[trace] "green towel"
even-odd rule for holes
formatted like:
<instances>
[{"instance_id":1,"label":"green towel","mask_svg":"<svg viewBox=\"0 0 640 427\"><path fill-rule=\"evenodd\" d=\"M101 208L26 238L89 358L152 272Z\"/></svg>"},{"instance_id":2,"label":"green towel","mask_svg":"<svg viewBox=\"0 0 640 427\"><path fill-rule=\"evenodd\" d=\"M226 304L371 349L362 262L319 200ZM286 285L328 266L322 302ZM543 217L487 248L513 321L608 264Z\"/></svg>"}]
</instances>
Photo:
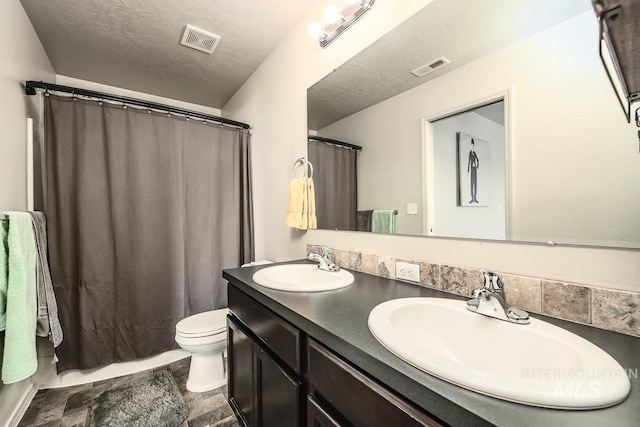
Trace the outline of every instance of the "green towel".
<instances>
[{"instance_id":1,"label":"green towel","mask_svg":"<svg viewBox=\"0 0 640 427\"><path fill-rule=\"evenodd\" d=\"M36 343L37 300L36 277L36 249L35 238L30 214L26 212L2 212L9 217L8 231L6 238L7 244L0 249L8 255L6 259L8 268L6 292L6 311L4 351L2 365L2 381L6 384L14 383L29 377L34 374L37 368Z\"/></svg>"},{"instance_id":2,"label":"green towel","mask_svg":"<svg viewBox=\"0 0 640 427\"><path fill-rule=\"evenodd\" d=\"M8 220L0 220L0 331L5 330L6 324L6 306L7 298L8 276L8 230L9 224Z\"/></svg>"},{"instance_id":3,"label":"green towel","mask_svg":"<svg viewBox=\"0 0 640 427\"><path fill-rule=\"evenodd\" d=\"M394 210L374 210L372 214L371 223L371 231L375 233L395 234L396 228L396 215Z\"/></svg>"}]
</instances>

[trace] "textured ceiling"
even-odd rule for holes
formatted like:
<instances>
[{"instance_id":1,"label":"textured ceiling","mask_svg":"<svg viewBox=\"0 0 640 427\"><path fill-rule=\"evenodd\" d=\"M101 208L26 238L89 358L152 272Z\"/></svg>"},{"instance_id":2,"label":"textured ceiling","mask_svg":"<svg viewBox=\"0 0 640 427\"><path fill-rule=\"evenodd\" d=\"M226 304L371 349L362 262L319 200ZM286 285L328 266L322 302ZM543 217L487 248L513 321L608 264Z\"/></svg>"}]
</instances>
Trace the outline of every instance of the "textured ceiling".
<instances>
[{"instance_id":1,"label":"textured ceiling","mask_svg":"<svg viewBox=\"0 0 640 427\"><path fill-rule=\"evenodd\" d=\"M78 78L217 108L221 108L307 12L315 0L20 0L34 27L57 74ZM212 55L179 45L185 24L189 24L220 36L222 40Z\"/></svg>"},{"instance_id":2,"label":"textured ceiling","mask_svg":"<svg viewBox=\"0 0 640 427\"><path fill-rule=\"evenodd\" d=\"M308 107L309 129L317 130L356 112L417 86L572 17L592 9L591 0L435 0L424 8L320 81L308 90ZM421 78L414 77L410 71L440 57L445 55L452 63Z\"/></svg>"}]
</instances>

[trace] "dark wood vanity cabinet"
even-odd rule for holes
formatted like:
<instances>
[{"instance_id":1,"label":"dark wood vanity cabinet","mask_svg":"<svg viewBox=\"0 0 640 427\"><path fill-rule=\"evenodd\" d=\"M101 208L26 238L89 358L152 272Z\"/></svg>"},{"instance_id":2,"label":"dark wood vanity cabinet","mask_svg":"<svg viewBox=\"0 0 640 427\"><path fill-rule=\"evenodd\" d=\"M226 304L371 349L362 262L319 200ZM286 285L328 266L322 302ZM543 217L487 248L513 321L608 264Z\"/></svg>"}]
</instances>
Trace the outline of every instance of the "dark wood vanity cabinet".
<instances>
[{"instance_id":1,"label":"dark wood vanity cabinet","mask_svg":"<svg viewBox=\"0 0 640 427\"><path fill-rule=\"evenodd\" d=\"M319 427L398 427L441 426L438 422L355 368L349 363L235 287L229 285L228 350L228 380L229 402L241 422L247 427L292 427L296 426Z\"/></svg>"},{"instance_id":2,"label":"dark wood vanity cabinet","mask_svg":"<svg viewBox=\"0 0 640 427\"><path fill-rule=\"evenodd\" d=\"M254 344L254 385L256 402L255 419L254 426L262 426L266 427L273 426L292 427L300 425L299 403L301 394L301 382L287 373L284 369L259 346Z\"/></svg>"},{"instance_id":3,"label":"dark wood vanity cabinet","mask_svg":"<svg viewBox=\"0 0 640 427\"><path fill-rule=\"evenodd\" d=\"M253 425L254 414L253 361L253 354L254 342L232 317L229 317L227 322L228 330L227 338L228 340L228 369L227 373L229 402L241 421L246 426Z\"/></svg>"},{"instance_id":4,"label":"dark wood vanity cabinet","mask_svg":"<svg viewBox=\"0 0 640 427\"><path fill-rule=\"evenodd\" d=\"M299 332L273 314L262 308L252 307L253 303L247 296L239 293L232 298L230 291L230 307L232 311L227 320L228 330L228 382L229 402L243 424L247 427L297 427L301 425L300 402L302 394L301 379L292 366L285 363L279 355L265 342L265 338L282 333L281 326L293 333L288 339L278 335L275 341L276 349L283 350L285 355L294 354L293 361L299 358L287 347L278 347L283 342L296 346L299 341ZM244 317L238 317L236 311L241 313L253 309L259 310Z\"/></svg>"},{"instance_id":5,"label":"dark wood vanity cabinet","mask_svg":"<svg viewBox=\"0 0 640 427\"><path fill-rule=\"evenodd\" d=\"M345 425L336 420L318 403L315 400L310 394L307 398L307 427L342 427Z\"/></svg>"},{"instance_id":6,"label":"dark wood vanity cabinet","mask_svg":"<svg viewBox=\"0 0 640 427\"><path fill-rule=\"evenodd\" d=\"M372 427L383 427L392 426L415 427L427 426L434 427L443 425L390 391L356 369L347 362L313 339L309 339L307 350L309 393L319 401L327 402L318 408L326 415L333 413L336 417L323 420L317 424L308 424L308 426L329 426L348 425ZM339 424L339 419L344 420L347 424Z\"/></svg>"}]
</instances>

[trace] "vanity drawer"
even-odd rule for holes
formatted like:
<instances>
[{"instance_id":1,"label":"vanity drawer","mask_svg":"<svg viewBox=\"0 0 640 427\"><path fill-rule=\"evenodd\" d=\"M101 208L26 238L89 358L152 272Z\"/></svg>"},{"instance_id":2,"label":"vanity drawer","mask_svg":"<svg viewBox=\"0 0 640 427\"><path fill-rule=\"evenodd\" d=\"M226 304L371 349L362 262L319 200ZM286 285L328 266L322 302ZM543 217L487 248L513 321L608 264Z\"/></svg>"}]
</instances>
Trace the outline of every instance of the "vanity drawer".
<instances>
[{"instance_id":1,"label":"vanity drawer","mask_svg":"<svg viewBox=\"0 0 640 427\"><path fill-rule=\"evenodd\" d=\"M344 427L329 414L316 402L312 396L307 396L307 427Z\"/></svg>"},{"instance_id":2,"label":"vanity drawer","mask_svg":"<svg viewBox=\"0 0 640 427\"><path fill-rule=\"evenodd\" d=\"M229 310L255 334L257 338L286 364L297 373L301 374L301 332L259 303L230 284L228 290Z\"/></svg>"},{"instance_id":3,"label":"vanity drawer","mask_svg":"<svg viewBox=\"0 0 640 427\"><path fill-rule=\"evenodd\" d=\"M437 421L369 378L313 340L309 338L308 351L308 378L312 395L316 393L353 426L381 427L394 426L412 427L427 426L434 427L443 425Z\"/></svg>"}]
</instances>

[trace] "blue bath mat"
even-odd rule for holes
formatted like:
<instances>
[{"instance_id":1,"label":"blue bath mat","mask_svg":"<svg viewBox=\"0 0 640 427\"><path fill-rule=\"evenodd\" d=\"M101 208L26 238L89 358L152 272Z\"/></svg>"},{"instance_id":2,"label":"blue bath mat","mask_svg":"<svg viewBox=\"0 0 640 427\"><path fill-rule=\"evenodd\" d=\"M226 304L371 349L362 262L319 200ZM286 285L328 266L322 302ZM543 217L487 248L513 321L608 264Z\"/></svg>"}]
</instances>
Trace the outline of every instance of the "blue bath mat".
<instances>
[{"instance_id":1,"label":"blue bath mat","mask_svg":"<svg viewBox=\"0 0 640 427\"><path fill-rule=\"evenodd\" d=\"M132 384L124 385L118 388L104 391L94 398L91 407L90 427L178 427L185 421L188 415L188 407L178 388L174 378L168 370L163 370L153 374L150 378L144 379Z\"/></svg>"}]
</instances>

